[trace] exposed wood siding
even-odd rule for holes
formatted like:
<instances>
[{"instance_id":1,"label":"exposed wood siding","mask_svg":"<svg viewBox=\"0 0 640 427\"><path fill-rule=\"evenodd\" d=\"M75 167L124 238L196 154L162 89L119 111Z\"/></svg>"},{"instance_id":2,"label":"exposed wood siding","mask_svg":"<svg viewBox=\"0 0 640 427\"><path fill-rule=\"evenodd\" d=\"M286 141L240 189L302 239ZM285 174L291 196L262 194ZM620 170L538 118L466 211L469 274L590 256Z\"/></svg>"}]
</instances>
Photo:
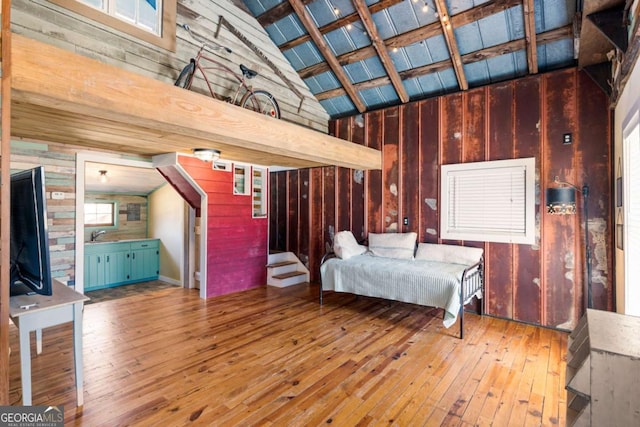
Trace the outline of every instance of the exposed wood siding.
<instances>
[{"instance_id":1,"label":"exposed wood siding","mask_svg":"<svg viewBox=\"0 0 640 427\"><path fill-rule=\"evenodd\" d=\"M117 225L114 229L106 228L107 233L99 238L100 241L105 241L147 238L148 226L148 198L143 196L116 194L103 194L87 193L85 196L85 203L117 202ZM139 220L129 221L127 212L128 204L140 204L140 215ZM85 226L84 240L89 242L91 231L97 229Z\"/></svg>"},{"instance_id":2,"label":"exposed wood siding","mask_svg":"<svg viewBox=\"0 0 640 427\"><path fill-rule=\"evenodd\" d=\"M276 98L282 111L282 118L323 132L327 131L328 115L280 51L271 41L266 32L253 17L226 0L177 0L177 24L188 24L194 32L231 48L233 53L218 55L219 59L235 71L241 63L259 72L259 76L252 80L253 87L269 90ZM181 28L177 28L176 52L172 52L143 41L77 14L45 0L12 0L12 29L17 33L114 65L169 83L174 82L180 71L197 52L200 44ZM233 26L237 28L273 62L305 97L299 112L300 100L260 57L224 27L220 30L219 39L214 39L219 16L224 16ZM229 93L235 86L230 77L220 73L211 73L216 90L221 93ZM198 78L194 89L204 93L203 83Z\"/></svg>"},{"instance_id":3,"label":"exposed wood siding","mask_svg":"<svg viewBox=\"0 0 640 427\"><path fill-rule=\"evenodd\" d=\"M194 180L207 194L207 269L207 296L210 297L248 289L266 284L267 245L268 222L266 218L252 218L252 200L250 195L233 195L233 173L212 169L210 164L191 157L179 156L179 163Z\"/></svg>"},{"instance_id":4,"label":"exposed wood siding","mask_svg":"<svg viewBox=\"0 0 640 427\"><path fill-rule=\"evenodd\" d=\"M595 308L612 310L612 269L611 160L611 120L606 97L584 74L574 68L521 79L369 113L361 117L340 119L330 126L340 138L363 139L367 146L383 148L383 171L366 171L363 183L366 233L401 230L418 232L420 241L452 243L484 247L486 262L486 283L485 308L492 315L560 328L572 329L582 312L584 257L581 198L578 193L579 214L574 216L549 216L544 211L544 190L553 184L554 175L581 187L584 182L590 185L589 210L590 245L593 255L593 290ZM444 242L439 236L439 166L443 164L517 158L536 157L536 224L539 238L534 246L476 242ZM321 179L313 180L312 185L323 185L322 191L314 192L310 208L305 207L304 214L290 198L289 220L302 221L301 215L322 215L323 227L303 229L295 222L272 218L279 226L278 233L295 234L295 243L301 241L297 234L309 231L308 244L318 248L318 242L327 243L334 231L349 223L355 233L359 230L354 207L357 192L342 193L354 180L342 180L347 172L324 167ZM286 182L276 177L279 187L271 190L296 195L301 184L288 173ZM319 281L319 254L316 260L309 259L312 281ZM563 145L563 133L573 133L573 144ZM310 253L307 249L290 246L289 250ZM364 122L364 137L359 136L358 126ZM407 227L401 225L405 216L410 221ZM339 227L332 225L337 218Z\"/></svg>"}]
</instances>

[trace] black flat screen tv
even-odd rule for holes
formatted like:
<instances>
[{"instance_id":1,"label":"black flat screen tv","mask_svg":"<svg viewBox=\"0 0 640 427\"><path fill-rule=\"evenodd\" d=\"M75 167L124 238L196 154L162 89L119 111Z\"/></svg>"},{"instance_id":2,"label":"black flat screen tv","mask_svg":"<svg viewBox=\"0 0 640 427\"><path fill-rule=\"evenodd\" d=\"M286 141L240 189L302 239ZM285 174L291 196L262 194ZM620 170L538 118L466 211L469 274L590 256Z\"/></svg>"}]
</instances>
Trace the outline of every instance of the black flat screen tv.
<instances>
[{"instance_id":1,"label":"black flat screen tv","mask_svg":"<svg viewBox=\"0 0 640 427\"><path fill-rule=\"evenodd\" d=\"M52 295L52 289L47 220L47 214L44 181L44 167L40 166L35 168L11 174L10 245L10 294L14 295L34 292L43 295Z\"/></svg>"}]
</instances>

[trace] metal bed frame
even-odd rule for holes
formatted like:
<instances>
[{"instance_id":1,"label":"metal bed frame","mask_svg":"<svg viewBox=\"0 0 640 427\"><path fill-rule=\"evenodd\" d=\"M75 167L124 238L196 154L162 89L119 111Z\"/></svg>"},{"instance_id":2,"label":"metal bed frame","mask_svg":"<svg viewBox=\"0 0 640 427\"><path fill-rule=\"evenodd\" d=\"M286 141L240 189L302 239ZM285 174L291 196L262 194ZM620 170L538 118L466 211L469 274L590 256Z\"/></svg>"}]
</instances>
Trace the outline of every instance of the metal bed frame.
<instances>
[{"instance_id":1,"label":"metal bed frame","mask_svg":"<svg viewBox=\"0 0 640 427\"><path fill-rule=\"evenodd\" d=\"M464 309L465 301L469 302L474 295L480 290L482 291L484 301L485 296L484 287L484 259L482 256L479 261L475 264L466 268L462 273L460 295L460 309L459 313L460 327L460 339L464 339ZM338 257L332 252L328 252L321 259L321 266L329 259ZM320 283L319 301L320 305L323 305L323 292L322 277ZM483 301L480 301L480 316L484 315L483 305Z\"/></svg>"}]
</instances>

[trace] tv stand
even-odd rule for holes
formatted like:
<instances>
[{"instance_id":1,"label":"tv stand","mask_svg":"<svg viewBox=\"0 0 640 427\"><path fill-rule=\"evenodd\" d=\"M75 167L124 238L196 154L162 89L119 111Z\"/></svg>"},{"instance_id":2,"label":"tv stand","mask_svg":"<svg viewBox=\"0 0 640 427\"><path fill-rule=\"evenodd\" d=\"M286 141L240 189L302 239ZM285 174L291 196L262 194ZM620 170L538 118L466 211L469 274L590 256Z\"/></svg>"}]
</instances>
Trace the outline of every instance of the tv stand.
<instances>
[{"instance_id":1,"label":"tv stand","mask_svg":"<svg viewBox=\"0 0 640 427\"><path fill-rule=\"evenodd\" d=\"M82 344L82 316L84 301L90 299L56 280L52 280L52 296L36 295L18 295L10 297L10 318L19 329L22 391L22 403L26 406L32 404L31 381L31 367L30 332L35 331L36 335L36 349L38 355L42 352L42 329L68 322L73 322L73 344L77 399L77 406L83 406L83 373Z\"/></svg>"}]
</instances>

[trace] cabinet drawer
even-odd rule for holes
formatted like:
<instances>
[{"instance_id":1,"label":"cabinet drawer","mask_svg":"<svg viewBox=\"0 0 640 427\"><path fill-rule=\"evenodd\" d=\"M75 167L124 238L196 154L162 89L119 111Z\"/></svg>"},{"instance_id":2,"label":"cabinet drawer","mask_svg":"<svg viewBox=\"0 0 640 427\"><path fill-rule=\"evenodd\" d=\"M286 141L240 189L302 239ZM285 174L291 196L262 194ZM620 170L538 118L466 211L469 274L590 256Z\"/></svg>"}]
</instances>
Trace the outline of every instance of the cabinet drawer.
<instances>
[{"instance_id":1,"label":"cabinet drawer","mask_svg":"<svg viewBox=\"0 0 640 427\"><path fill-rule=\"evenodd\" d=\"M158 249L159 247L159 240L155 239L151 240L148 240L131 242L130 245L132 252L133 250L146 249Z\"/></svg>"}]
</instances>

